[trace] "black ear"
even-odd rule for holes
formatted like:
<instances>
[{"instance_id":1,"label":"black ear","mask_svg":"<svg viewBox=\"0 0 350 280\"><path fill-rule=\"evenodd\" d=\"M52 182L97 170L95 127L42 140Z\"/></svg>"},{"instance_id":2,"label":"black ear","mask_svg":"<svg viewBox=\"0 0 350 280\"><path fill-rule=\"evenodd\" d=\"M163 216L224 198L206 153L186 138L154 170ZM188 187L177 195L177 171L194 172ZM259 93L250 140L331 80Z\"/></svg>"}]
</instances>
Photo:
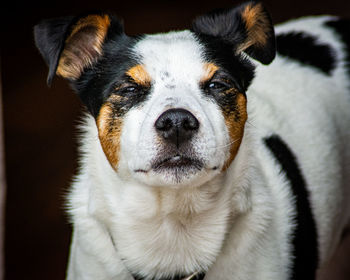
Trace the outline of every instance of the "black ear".
<instances>
[{"instance_id":1,"label":"black ear","mask_svg":"<svg viewBox=\"0 0 350 280\"><path fill-rule=\"evenodd\" d=\"M94 64L102 54L102 48L108 32L110 28L116 33L123 34L123 26L121 22L113 16L106 14L90 14L85 16L75 17L66 17L54 19L44 20L34 27L34 36L36 45L49 67L49 72L47 81L50 86L55 74L71 80L75 80L79 78L85 68Z\"/></svg>"},{"instance_id":2,"label":"black ear","mask_svg":"<svg viewBox=\"0 0 350 280\"><path fill-rule=\"evenodd\" d=\"M271 63L276 54L274 30L271 19L268 13L261 3L257 2L247 2L235 8L224 11L210 13L199 17L194 20L192 28L194 32L219 38L233 45L233 50L237 53L244 52L253 58L265 64Z\"/></svg>"}]
</instances>

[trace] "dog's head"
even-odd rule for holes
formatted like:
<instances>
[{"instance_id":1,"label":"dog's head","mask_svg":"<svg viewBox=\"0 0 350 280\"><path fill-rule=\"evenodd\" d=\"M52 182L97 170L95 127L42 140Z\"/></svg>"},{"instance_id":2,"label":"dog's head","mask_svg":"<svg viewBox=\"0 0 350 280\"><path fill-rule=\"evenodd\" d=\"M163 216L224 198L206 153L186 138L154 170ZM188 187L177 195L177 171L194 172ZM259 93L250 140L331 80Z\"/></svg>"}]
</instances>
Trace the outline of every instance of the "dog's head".
<instances>
[{"instance_id":1,"label":"dog's head","mask_svg":"<svg viewBox=\"0 0 350 280\"><path fill-rule=\"evenodd\" d=\"M115 17L109 14L91 14L78 17L69 17L43 21L35 27L35 38L37 46L49 66L48 84L56 74L68 79L89 111L95 119L102 148L113 169L121 176L131 176L148 185L176 185L201 184L223 171L231 164L240 146L247 117L245 93L254 75L254 67L247 55L265 64L271 63L275 55L274 33L270 18L261 4L256 2L250 2L233 9L213 13L199 17L194 22L191 30L161 34L130 37L124 34L122 23Z\"/></svg>"}]
</instances>

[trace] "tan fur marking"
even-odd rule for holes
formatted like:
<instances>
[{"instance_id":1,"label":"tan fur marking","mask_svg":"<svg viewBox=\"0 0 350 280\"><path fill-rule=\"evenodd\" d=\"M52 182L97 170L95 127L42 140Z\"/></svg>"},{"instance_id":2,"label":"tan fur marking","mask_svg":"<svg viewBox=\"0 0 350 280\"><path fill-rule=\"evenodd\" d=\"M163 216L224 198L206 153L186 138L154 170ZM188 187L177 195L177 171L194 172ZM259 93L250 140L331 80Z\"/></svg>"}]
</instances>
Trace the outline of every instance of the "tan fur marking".
<instances>
[{"instance_id":1,"label":"tan fur marking","mask_svg":"<svg viewBox=\"0 0 350 280\"><path fill-rule=\"evenodd\" d=\"M217 66L213 63L205 63L203 67L204 67L204 74L201 79L200 83L205 83L211 79L215 73L219 68L218 66Z\"/></svg>"},{"instance_id":2,"label":"tan fur marking","mask_svg":"<svg viewBox=\"0 0 350 280\"><path fill-rule=\"evenodd\" d=\"M102 106L98 117L96 123L97 123L99 139L100 139L101 145L106 156L112 167L117 170L119 160L120 146L121 129L122 125L122 118L114 117L112 105L110 102L112 98L113 99L118 98L118 96L114 96L109 98L106 103Z\"/></svg>"},{"instance_id":3,"label":"tan fur marking","mask_svg":"<svg viewBox=\"0 0 350 280\"><path fill-rule=\"evenodd\" d=\"M245 42L238 48L237 53L243 51L249 47L256 44L262 46L266 44L268 38L267 36L267 32L269 28L269 21L263 10L261 3L255 4L250 4L246 6L242 13L242 17L245 23L247 32L247 38Z\"/></svg>"},{"instance_id":4,"label":"tan fur marking","mask_svg":"<svg viewBox=\"0 0 350 280\"><path fill-rule=\"evenodd\" d=\"M106 15L101 16L97 15L91 15L79 20L66 40L64 49L62 53L56 73L56 74L68 79L78 79L85 67L92 64L102 53L102 45L108 30L110 23L110 18ZM87 31L85 35L84 37L84 31Z\"/></svg>"},{"instance_id":5,"label":"tan fur marking","mask_svg":"<svg viewBox=\"0 0 350 280\"><path fill-rule=\"evenodd\" d=\"M246 102L246 97L242 94L238 94L237 99L237 110L239 113L239 120L236 120L236 117L234 113L227 114L227 113L224 114L225 122L229 132L231 144L230 150L230 154L229 158L224 165L223 170L226 170L230 165L237 153L243 137L245 123L247 119Z\"/></svg>"},{"instance_id":6,"label":"tan fur marking","mask_svg":"<svg viewBox=\"0 0 350 280\"><path fill-rule=\"evenodd\" d=\"M151 83L151 78L150 76L144 67L145 66L140 65L136 65L127 71L126 74L131 78L138 84L145 87L149 87Z\"/></svg>"}]
</instances>

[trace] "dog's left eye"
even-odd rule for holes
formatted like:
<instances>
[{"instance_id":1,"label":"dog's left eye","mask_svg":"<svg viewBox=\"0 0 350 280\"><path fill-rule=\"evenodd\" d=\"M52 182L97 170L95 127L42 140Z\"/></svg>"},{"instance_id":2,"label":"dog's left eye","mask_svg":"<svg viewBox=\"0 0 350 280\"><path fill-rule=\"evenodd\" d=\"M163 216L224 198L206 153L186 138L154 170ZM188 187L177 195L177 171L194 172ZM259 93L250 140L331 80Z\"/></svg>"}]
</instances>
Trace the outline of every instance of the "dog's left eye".
<instances>
[{"instance_id":1,"label":"dog's left eye","mask_svg":"<svg viewBox=\"0 0 350 280\"><path fill-rule=\"evenodd\" d=\"M138 89L134 86L128 86L130 87L126 87L122 89L123 92L132 93L136 91Z\"/></svg>"},{"instance_id":2,"label":"dog's left eye","mask_svg":"<svg viewBox=\"0 0 350 280\"><path fill-rule=\"evenodd\" d=\"M206 86L206 88L209 90L224 90L228 88L229 86L225 83L216 81L213 81L209 82Z\"/></svg>"}]
</instances>

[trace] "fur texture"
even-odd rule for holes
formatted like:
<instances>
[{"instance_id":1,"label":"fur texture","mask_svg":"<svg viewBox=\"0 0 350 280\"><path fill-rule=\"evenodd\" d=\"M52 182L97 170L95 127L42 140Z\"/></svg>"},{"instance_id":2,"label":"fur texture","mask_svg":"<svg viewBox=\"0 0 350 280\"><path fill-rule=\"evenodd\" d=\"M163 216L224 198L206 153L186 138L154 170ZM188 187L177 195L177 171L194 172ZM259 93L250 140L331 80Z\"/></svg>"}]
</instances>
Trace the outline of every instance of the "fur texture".
<instances>
[{"instance_id":1,"label":"fur texture","mask_svg":"<svg viewBox=\"0 0 350 280\"><path fill-rule=\"evenodd\" d=\"M339 20L334 17L312 17L291 21L276 27L276 34L282 38L295 38L290 47L325 48L333 56L326 72L319 68L314 56L310 61L294 52L282 52L275 57L274 32L269 15L259 2L250 2L233 9L197 18L191 30L131 38L125 35L118 19L105 14L43 22L35 28L36 44L50 68L49 77L50 83L54 73L65 76L76 90L88 110L82 129L80 170L71 188L68 200L69 210L74 228L67 276L68 280L89 279L181 279L196 273L205 273L204 280L309 279L315 277L316 269L322 267L331 257L350 218L350 132L350 82L346 61L348 54L340 36L326 22ZM315 252L305 261L300 261L303 250ZM303 238L314 241L301 246ZM57 26L64 26L66 31L58 33ZM306 215L314 226L302 220ZM305 45L304 37L310 38Z\"/></svg>"}]
</instances>

